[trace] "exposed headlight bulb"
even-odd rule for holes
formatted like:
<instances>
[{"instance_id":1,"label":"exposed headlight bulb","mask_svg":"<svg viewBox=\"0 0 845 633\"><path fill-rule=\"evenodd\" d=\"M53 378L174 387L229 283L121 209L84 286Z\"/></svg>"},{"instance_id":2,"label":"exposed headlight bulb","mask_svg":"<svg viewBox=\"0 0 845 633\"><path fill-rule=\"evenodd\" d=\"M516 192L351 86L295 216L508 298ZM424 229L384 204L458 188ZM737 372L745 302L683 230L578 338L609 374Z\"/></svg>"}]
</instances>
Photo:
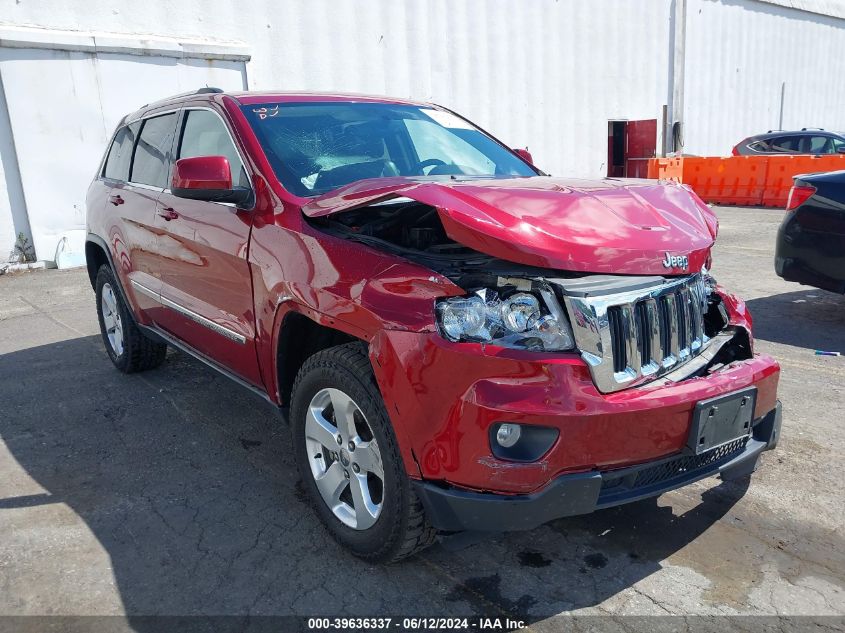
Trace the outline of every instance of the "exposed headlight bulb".
<instances>
[{"instance_id":1,"label":"exposed headlight bulb","mask_svg":"<svg viewBox=\"0 0 845 633\"><path fill-rule=\"evenodd\" d=\"M444 304L441 314L441 325L448 336L457 339L463 336L481 332L484 326L486 317L486 307L484 301L479 296L472 296L464 299L454 300Z\"/></svg>"},{"instance_id":2,"label":"exposed headlight bulb","mask_svg":"<svg viewBox=\"0 0 845 633\"><path fill-rule=\"evenodd\" d=\"M498 291L490 288L482 288L465 297L449 297L437 300L435 304L435 313L440 332L448 341L459 342L490 343L514 349L537 351L561 351L574 349L573 336L567 319L551 290L542 287L536 292L518 292L502 297Z\"/></svg>"},{"instance_id":3,"label":"exposed headlight bulb","mask_svg":"<svg viewBox=\"0 0 845 633\"><path fill-rule=\"evenodd\" d=\"M525 293L519 293L511 296L504 300L501 306L501 315L505 327L512 331L517 333L524 332L534 327L541 315L539 301L535 296Z\"/></svg>"}]
</instances>

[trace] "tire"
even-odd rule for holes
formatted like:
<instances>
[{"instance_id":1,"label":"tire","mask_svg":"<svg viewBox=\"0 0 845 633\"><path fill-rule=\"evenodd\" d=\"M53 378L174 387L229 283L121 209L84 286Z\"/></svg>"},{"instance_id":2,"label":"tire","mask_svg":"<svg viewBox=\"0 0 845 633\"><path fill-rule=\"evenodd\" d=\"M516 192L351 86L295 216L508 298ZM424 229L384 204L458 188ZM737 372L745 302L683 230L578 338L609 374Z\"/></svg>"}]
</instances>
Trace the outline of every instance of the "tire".
<instances>
[{"instance_id":1,"label":"tire","mask_svg":"<svg viewBox=\"0 0 845 633\"><path fill-rule=\"evenodd\" d=\"M109 265L102 265L98 271L95 288L97 312L101 333L106 350L111 360L117 369L128 374L155 368L162 364L165 359L167 348L166 344L151 340L145 336L137 326L129 309L123 300L113 273Z\"/></svg>"},{"instance_id":2,"label":"tire","mask_svg":"<svg viewBox=\"0 0 845 633\"><path fill-rule=\"evenodd\" d=\"M433 543L436 535L404 469L397 443L363 343L350 343L322 350L308 358L298 372L292 391L290 415L293 444L300 475L318 516L336 540L357 556L370 562L389 563L411 556ZM335 412L335 403L347 412L339 417ZM329 477L343 470L344 477ZM336 438L345 427L341 443ZM326 490L339 491L333 495L326 494Z\"/></svg>"}]
</instances>

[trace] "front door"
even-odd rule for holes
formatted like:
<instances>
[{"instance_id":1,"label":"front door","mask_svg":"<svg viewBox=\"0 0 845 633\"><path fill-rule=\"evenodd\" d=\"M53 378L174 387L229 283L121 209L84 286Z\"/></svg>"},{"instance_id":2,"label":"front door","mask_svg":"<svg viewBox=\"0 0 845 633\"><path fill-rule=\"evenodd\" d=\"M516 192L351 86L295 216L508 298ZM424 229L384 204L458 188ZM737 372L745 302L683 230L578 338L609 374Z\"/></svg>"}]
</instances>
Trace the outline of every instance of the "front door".
<instances>
[{"instance_id":1,"label":"front door","mask_svg":"<svg viewBox=\"0 0 845 633\"><path fill-rule=\"evenodd\" d=\"M252 217L251 213L227 203L216 203L178 198L166 189L158 200L155 222L158 235L157 253L161 278L161 301L164 308L159 324L191 347L252 384L262 385L255 354L255 325L250 271L247 258ZM228 157L235 185L250 186L249 177L226 125L220 114L210 109L188 107L183 110L178 126L176 158L219 155Z\"/></svg>"}]
</instances>

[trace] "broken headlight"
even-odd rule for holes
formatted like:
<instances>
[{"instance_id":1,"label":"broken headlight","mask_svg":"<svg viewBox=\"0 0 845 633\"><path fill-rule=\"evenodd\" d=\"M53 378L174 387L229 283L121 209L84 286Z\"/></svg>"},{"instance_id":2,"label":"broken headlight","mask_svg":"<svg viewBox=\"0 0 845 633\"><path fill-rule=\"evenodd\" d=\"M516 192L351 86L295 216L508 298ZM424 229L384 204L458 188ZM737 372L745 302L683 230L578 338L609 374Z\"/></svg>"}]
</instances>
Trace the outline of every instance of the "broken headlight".
<instances>
[{"instance_id":1,"label":"broken headlight","mask_svg":"<svg viewBox=\"0 0 845 633\"><path fill-rule=\"evenodd\" d=\"M489 343L511 348L538 351L559 351L573 349L574 341L570 326L554 294L549 290L541 290L537 293L529 292L517 292L504 296L491 289L481 289L467 296L442 299L436 303L437 322L442 335L452 342L472 342Z\"/></svg>"}]
</instances>

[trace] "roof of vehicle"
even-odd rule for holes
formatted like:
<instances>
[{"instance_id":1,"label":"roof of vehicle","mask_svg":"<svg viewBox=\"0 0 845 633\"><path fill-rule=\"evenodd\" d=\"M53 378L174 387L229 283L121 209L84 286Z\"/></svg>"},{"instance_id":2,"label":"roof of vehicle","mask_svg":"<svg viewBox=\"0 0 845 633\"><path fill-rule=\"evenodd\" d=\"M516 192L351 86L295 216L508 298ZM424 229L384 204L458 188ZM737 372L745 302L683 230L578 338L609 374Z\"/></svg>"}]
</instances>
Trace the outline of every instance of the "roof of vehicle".
<instances>
[{"instance_id":1,"label":"roof of vehicle","mask_svg":"<svg viewBox=\"0 0 845 633\"><path fill-rule=\"evenodd\" d=\"M819 128L804 128L800 130L770 130L767 132L751 136L746 140L757 140L775 137L792 136L804 136L808 134L826 136L843 136L840 133Z\"/></svg>"},{"instance_id":2,"label":"roof of vehicle","mask_svg":"<svg viewBox=\"0 0 845 633\"><path fill-rule=\"evenodd\" d=\"M264 103L274 103L316 101L339 101L384 103L408 105L430 106L434 104L422 101L386 96L336 92L294 91L225 91L219 88L205 87L197 90L178 94L146 104L134 112L127 115L123 121L139 119L149 111L169 105L175 106L184 101L212 100L222 96L227 96L232 98L242 105L248 105Z\"/></svg>"}]
</instances>

